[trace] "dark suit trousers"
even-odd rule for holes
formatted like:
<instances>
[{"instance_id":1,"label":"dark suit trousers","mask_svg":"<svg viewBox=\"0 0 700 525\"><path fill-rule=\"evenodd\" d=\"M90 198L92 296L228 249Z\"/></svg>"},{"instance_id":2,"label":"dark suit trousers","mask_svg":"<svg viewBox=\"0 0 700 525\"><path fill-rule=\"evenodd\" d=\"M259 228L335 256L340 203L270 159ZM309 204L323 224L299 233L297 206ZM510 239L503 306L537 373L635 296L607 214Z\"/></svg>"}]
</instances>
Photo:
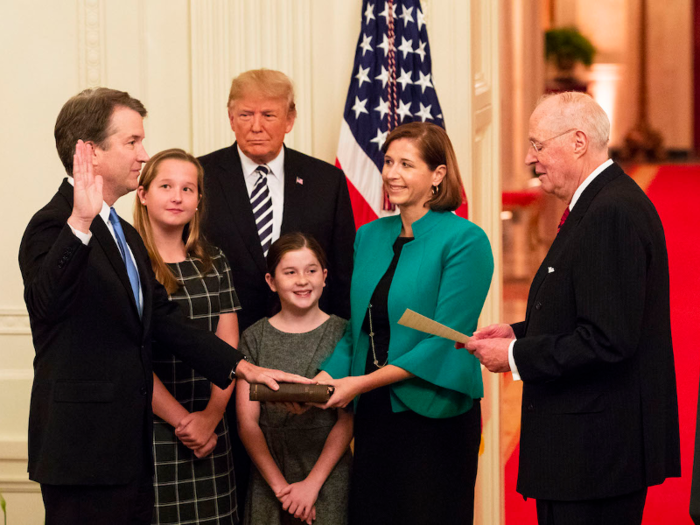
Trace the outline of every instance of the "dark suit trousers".
<instances>
[{"instance_id":1,"label":"dark suit trousers","mask_svg":"<svg viewBox=\"0 0 700 525\"><path fill-rule=\"evenodd\" d=\"M538 522L539 525L641 525L643 513L647 493L646 489L620 496L595 500L573 501L536 500Z\"/></svg>"},{"instance_id":2,"label":"dark suit trousers","mask_svg":"<svg viewBox=\"0 0 700 525\"><path fill-rule=\"evenodd\" d=\"M95 525L150 525L152 517L154 502L153 481L151 475L143 475L137 481L124 485L56 485L40 484L46 512L46 525L74 525L78 524Z\"/></svg>"}]
</instances>

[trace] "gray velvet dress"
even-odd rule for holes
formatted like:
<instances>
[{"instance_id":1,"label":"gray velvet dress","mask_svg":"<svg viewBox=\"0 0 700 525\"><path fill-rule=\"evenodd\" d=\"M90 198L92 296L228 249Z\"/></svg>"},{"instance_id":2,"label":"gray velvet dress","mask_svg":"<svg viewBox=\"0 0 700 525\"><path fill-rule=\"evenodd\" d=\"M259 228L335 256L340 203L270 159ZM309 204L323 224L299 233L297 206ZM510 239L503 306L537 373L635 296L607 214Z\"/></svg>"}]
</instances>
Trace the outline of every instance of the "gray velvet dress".
<instances>
[{"instance_id":1,"label":"gray velvet dress","mask_svg":"<svg viewBox=\"0 0 700 525\"><path fill-rule=\"evenodd\" d=\"M264 318L254 324L243 333L239 350L248 356L258 366L279 369L311 378L318 373L320 364L332 353L338 340L342 337L347 321L332 315L327 321L312 331L300 334L281 332L270 324L268 318ZM337 411L312 408L301 415L294 415L281 408L265 403L261 403L259 423L271 454L288 483L300 482L308 475L321 453L329 433L337 419ZM316 505L316 516L315 525L346 525L347 519L351 454L349 448L329 476L319 493ZM249 525L275 525L285 523L302 523L283 510L272 490L257 469L253 467L248 491L243 524Z\"/></svg>"}]
</instances>

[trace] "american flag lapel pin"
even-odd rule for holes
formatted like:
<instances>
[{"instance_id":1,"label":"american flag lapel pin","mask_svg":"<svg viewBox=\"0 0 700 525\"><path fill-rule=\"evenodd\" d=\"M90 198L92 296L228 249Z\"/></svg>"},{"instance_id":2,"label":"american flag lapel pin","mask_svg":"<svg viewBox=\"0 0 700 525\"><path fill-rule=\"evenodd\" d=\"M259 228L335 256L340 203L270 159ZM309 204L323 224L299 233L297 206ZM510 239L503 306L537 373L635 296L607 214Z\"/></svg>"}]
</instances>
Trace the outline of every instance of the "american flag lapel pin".
<instances>
[{"instance_id":1,"label":"american flag lapel pin","mask_svg":"<svg viewBox=\"0 0 700 525\"><path fill-rule=\"evenodd\" d=\"M304 182L302 178L300 177L296 177L296 184L303 185Z\"/></svg>"}]
</instances>

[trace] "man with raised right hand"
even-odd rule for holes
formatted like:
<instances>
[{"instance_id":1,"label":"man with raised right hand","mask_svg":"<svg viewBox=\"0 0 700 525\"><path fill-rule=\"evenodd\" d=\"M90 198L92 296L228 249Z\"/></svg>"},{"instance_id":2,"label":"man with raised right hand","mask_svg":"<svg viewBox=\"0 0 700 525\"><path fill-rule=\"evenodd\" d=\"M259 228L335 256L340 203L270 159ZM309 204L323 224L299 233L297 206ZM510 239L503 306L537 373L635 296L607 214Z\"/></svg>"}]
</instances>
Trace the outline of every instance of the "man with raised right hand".
<instances>
[{"instance_id":1,"label":"man with raised right hand","mask_svg":"<svg viewBox=\"0 0 700 525\"><path fill-rule=\"evenodd\" d=\"M40 483L48 524L107 523L114 524L150 524L153 504L151 343L157 340L222 389L236 376L277 389L277 381L309 381L304 378L255 366L243 360L243 355L210 333L189 327L154 276L145 247L133 227L120 219L112 206L122 196L136 189L142 164L149 158L143 146L145 107L127 93L105 88L88 89L70 99L62 108L54 128L57 149L68 176L50 202L32 217L21 242L19 257L36 354L29 423L29 478Z\"/></svg>"}]
</instances>

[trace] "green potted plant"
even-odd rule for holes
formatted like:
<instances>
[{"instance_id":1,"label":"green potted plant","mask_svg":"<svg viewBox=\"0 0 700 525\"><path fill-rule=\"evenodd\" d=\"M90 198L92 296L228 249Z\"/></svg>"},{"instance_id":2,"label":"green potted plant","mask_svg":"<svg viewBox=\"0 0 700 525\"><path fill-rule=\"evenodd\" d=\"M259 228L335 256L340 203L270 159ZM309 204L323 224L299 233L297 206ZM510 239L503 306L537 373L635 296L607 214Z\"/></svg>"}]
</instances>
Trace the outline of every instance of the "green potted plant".
<instances>
[{"instance_id":1,"label":"green potted plant","mask_svg":"<svg viewBox=\"0 0 700 525\"><path fill-rule=\"evenodd\" d=\"M587 67L591 65L595 56L596 50L592 43L574 27L552 28L545 33L545 51L546 59L554 63L558 71L557 80L562 81L573 81L574 77L573 72L576 64L580 62Z\"/></svg>"}]
</instances>

